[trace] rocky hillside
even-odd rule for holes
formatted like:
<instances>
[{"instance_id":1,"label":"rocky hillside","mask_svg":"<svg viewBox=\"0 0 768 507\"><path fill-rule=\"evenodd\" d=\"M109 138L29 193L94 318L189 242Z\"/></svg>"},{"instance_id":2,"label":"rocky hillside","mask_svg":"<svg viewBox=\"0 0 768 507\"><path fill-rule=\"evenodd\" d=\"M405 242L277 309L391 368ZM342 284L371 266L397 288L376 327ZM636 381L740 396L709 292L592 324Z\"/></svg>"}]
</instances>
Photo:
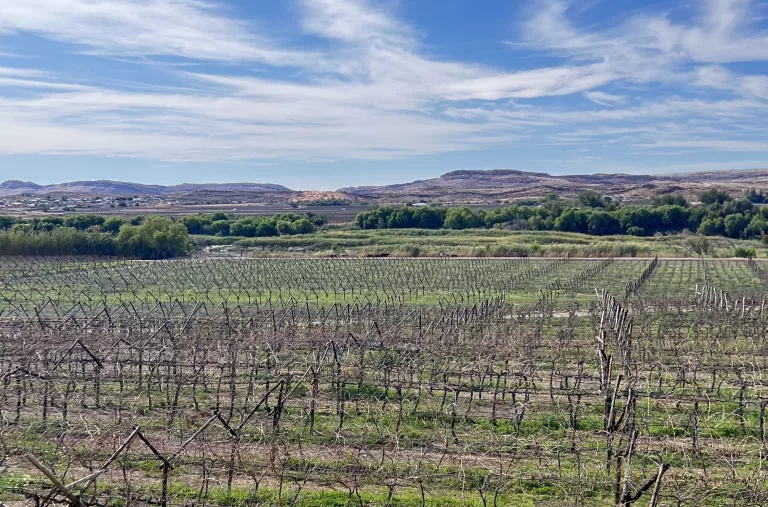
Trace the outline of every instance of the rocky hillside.
<instances>
[{"instance_id":1,"label":"rocky hillside","mask_svg":"<svg viewBox=\"0 0 768 507\"><path fill-rule=\"evenodd\" d=\"M544 197L553 191L567 197L588 189L619 198L633 200L646 199L662 193L682 193L692 200L704 189L715 186L740 196L747 187L768 188L768 169L748 171L732 171L663 175L604 174L555 176L550 174L498 169L487 171L454 171L433 179L416 181L409 183L375 187L361 187L343 188L338 191L362 199L400 202L404 200L474 203Z\"/></svg>"},{"instance_id":2,"label":"rocky hillside","mask_svg":"<svg viewBox=\"0 0 768 507\"><path fill-rule=\"evenodd\" d=\"M499 169L486 171L456 171L447 173L437 178L384 186L342 188L335 192L303 190L295 191L280 185L253 183L183 184L168 186L109 181L81 181L49 185L43 185L13 180L0 183L0 196L27 194L32 195L55 195L59 194L113 196L197 196L201 202L226 200L235 196L242 200L281 200L297 202L334 198L342 200L376 202L440 201L447 204L502 202L528 198L541 198L554 191L568 197L586 189L628 200L640 200L664 193L681 193L692 200L704 189L715 186L730 192L736 197L749 187L768 190L768 169L744 171L728 171L659 175L606 174L581 175L552 175L544 173Z\"/></svg>"}]
</instances>

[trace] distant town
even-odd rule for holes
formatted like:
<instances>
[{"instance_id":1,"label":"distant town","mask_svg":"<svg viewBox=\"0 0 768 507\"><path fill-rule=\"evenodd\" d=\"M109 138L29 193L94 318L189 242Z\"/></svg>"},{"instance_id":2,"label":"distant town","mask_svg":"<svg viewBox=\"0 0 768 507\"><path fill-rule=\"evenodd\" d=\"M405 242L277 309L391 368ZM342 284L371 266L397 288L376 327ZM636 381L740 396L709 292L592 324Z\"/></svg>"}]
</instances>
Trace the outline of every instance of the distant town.
<instances>
[{"instance_id":1,"label":"distant town","mask_svg":"<svg viewBox=\"0 0 768 507\"><path fill-rule=\"evenodd\" d=\"M170 198L161 196L122 196L114 197L92 196L53 196L23 195L0 197L0 212L15 213L66 213L90 211L97 213L103 213L112 209L118 212L117 208L152 208L159 209L202 204L199 200ZM228 204L240 204L239 200L228 201Z\"/></svg>"}]
</instances>

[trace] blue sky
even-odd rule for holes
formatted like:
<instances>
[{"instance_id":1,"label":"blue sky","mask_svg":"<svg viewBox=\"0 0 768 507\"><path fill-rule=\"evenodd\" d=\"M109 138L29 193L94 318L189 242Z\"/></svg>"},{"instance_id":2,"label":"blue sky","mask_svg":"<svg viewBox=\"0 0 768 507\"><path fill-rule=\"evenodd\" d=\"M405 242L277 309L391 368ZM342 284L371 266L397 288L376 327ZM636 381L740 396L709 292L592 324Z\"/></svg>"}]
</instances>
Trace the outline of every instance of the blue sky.
<instances>
[{"instance_id":1,"label":"blue sky","mask_svg":"<svg viewBox=\"0 0 768 507\"><path fill-rule=\"evenodd\" d=\"M768 167L768 3L764 0L631 1L625 0L147 0L1 0L0 5L0 178L50 183L83 179L114 179L153 183L249 181L278 183L299 189L334 189L344 186L393 183L432 177L452 170L507 168L562 174L608 172L653 173Z\"/></svg>"}]
</instances>

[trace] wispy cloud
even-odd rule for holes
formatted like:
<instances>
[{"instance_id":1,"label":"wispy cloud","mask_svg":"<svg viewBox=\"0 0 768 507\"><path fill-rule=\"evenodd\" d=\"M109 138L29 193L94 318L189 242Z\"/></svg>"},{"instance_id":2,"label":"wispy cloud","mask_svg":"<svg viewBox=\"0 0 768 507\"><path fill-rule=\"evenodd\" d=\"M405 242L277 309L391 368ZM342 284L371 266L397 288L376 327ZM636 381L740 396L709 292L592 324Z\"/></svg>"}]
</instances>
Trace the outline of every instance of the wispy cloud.
<instances>
[{"instance_id":1,"label":"wispy cloud","mask_svg":"<svg viewBox=\"0 0 768 507\"><path fill-rule=\"evenodd\" d=\"M233 160L389 160L431 154L525 145L615 144L650 153L674 147L729 152L762 152L755 136L768 108L768 76L738 72L729 63L768 60L768 35L752 26L757 7L747 0L706 0L685 21L673 20L666 14L636 14L613 26L581 26L568 2L549 0L533 3L516 34L510 34L514 49L552 57L540 66L516 66L513 57L508 64L434 57L426 47L418 28L398 17L397 4L358 0L295 0L295 30L318 44L295 44L271 32L268 22L238 20L234 9L209 0L3 0L0 4L0 35L30 34L60 43L68 51L132 62L153 62L180 84L167 87L139 80L131 85L85 76L75 82L45 70L0 66L0 154L37 153L124 156L168 161ZM581 162L603 160L592 154ZM735 130L745 133L742 139L733 139Z\"/></svg>"},{"instance_id":2,"label":"wispy cloud","mask_svg":"<svg viewBox=\"0 0 768 507\"><path fill-rule=\"evenodd\" d=\"M764 100L768 100L768 76L762 75L756 75L754 76L747 76L741 79L740 85L744 92Z\"/></svg>"},{"instance_id":3,"label":"wispy cloud","mask_svg":"<svg viewBox=\"0 0 768 507\"><path fill-rule=\"evenodd\" d=\"M625 101L625 97L604 92L602 91L596 90L594 91L589 91L584 94L588 99L598 104L603 105L614 105Z\"/></svg>"},{"instance_id":4,"label":"wispy cloud","mask_svg":"<svg viewBox=\"0 0 768 507\"><path fill-rule=\"evenodd\" d=\"M93 54L106 55L163 55L208 60L231 61L247 60L267 63L273 65L299 65L311 60L311 55L301 52L281 49L267 37L256 34L259 28L242 23L224 15L220 5L198 0L5 0L0 3L0 33L32 33L85 48Z\"/></svg>"},{"instance_id":5,"label":"wispy cloud","mask_svg":"<svg viewBox=\"0 0 768 507\"><path fill-rule=\"evenodd\" d=\"M302 0L301 4L305 10L303 25L308 31L330 39L356 43L362 42L376 44L388 44L394 46L402 46L412 44L414 40L410 29L403 23L398 22L394 17L383 11L376 9L366 0Z\"/></svg>"}]
</instances>

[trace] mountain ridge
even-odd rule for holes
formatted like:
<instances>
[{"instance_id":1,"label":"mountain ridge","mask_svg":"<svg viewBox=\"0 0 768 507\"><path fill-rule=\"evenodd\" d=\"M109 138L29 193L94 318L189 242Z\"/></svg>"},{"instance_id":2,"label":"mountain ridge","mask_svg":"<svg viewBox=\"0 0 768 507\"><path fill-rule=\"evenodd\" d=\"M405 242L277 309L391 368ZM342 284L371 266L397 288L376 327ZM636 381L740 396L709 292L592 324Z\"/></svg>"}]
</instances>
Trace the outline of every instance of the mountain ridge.
<instances>
[{"instance_id":1,"label":"mountain ridge","mask_svg":"<svg viewBox=\"0 0 768 507\"><path fill-rule=\"evenodd\" d=\"M553 175L541 172L529 172L510 169L462 170L449 172L435 178L391 185L351 187L342 188L337 191L356 198L382 200L406 199L411 200L439 200L447 202L468 202L507 201L517 199L540 198L554 192L565 195L573 195L584 190L590 190L620 198L633 200L646 199L654 195L669 193L681 193L692 199L705 189L716 185L733 194L741 194L746 187L768 188L768 169L712 171L693 173L665 174L656 175L652 174L601 173L593 174Z\"/></svg>"},{"instance_id":2,"label":"mountain ridge","mask_svg":"<svg viewBox=\"0 0 768 507\"><path fill-rule=\"evenodd\" d=\"M376 201L380 202L437 201L458 203L491 202L543 197L552 192L571 196L583 190L592 190L619 198L635 200L666 193L681 193L690 198L707 188L717 186L738 196L747 188L768 189L768 169L710 171L672 174L642 174L610 173L553 175L543 172L529 172L512 169L494 169L489 170L459 170L448 172L438 177L388 185L347 187L332 191L293 190L281 185L266 183L184 183L173 185L156 185L108 180L78 181L46 185L26 181L10 180L0 183L0 196L25 195L87 194L102 196L165 196L177 194L192 194L255 193L293 200L300 200L328 198Z\"/></svg>"},{"instance_id":3,"label":"mountain ridge","mask_svg":"<svg viewBox=\"0 0 768 507\"><path fill-rule=\"evenodd\" d=\"M184 183L173 185L156 185L108 180L86 180L44 185L16 180L8 180L0 184L0 195L12 195L31 194L35 195L56 194L95 194L107 196L126 196L130 195L147 196L160 196L201 191L238 192L266 192L292 194L296 192L281 185L266 183Z\"/></svg>"}]
</instances>

